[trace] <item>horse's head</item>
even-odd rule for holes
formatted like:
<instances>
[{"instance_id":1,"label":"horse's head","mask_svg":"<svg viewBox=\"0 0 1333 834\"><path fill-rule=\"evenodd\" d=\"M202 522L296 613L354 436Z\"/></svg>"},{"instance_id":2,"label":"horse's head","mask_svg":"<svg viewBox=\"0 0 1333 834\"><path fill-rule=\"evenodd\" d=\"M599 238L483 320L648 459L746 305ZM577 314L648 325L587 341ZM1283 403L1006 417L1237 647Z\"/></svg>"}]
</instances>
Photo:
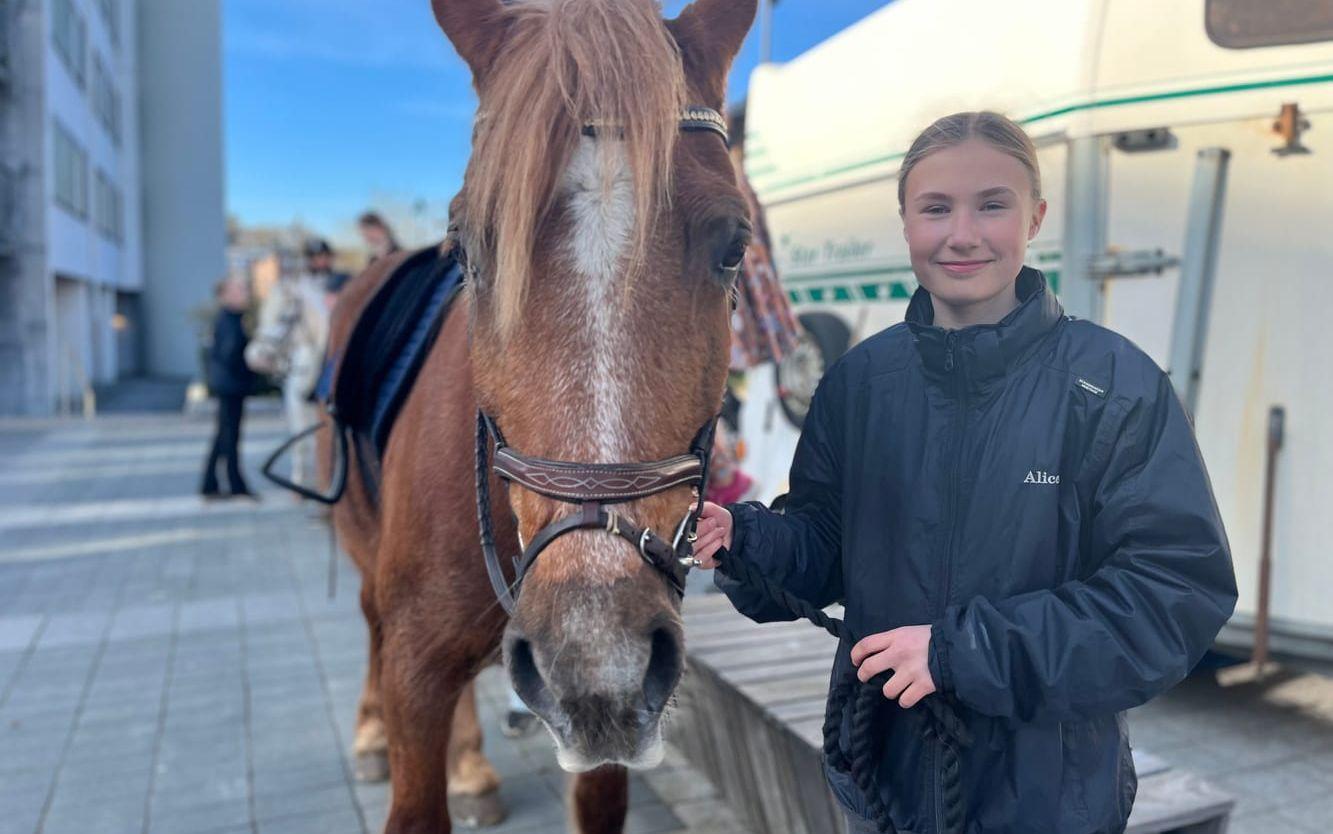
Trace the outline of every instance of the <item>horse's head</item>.
<instances>
[{"instance_id":1,"label":"horse's head","mask_svg":"<svg viewBox=\"0 0 1333 834\"><path fill-rule=\"evenodd\" d=\"M473 151L456 217L471 269L472 361L477 400L514 448L532 458L594 464L660 461L684 453L721 405L728 355L728 290L749 235L749 219L722 136L710 131L681 131L683 110L690 105L723 110L726 73L753 19L755 0L698 0L674 20L663 22L654 0L433 0L439 24L472 69L479 100ZM661 758L660 717L683 671L683 639L676 591L623 537L585 528L553 540L527 574L505 640L505 661L516 689L553 731L563 767L576 771L607 762L649 767ZM637 527L651 528L669 543L694 499L688 484L611 507ZM508 495L524 543L577 509L515 483Z\"/></svg>"}]
</instances>

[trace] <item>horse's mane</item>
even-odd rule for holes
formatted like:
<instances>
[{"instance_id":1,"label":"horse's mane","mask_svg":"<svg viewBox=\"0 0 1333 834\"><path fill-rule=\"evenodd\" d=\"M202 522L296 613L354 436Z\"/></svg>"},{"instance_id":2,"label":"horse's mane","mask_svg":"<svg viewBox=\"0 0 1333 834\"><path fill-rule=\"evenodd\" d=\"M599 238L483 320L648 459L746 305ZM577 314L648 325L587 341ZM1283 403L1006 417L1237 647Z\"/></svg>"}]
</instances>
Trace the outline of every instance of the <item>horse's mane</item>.
<instances>
[{"instance_id":1,"label":"horse's mane","mask_svg":"<svg viewBox=\"0 0 1333 834\"><path fill-rule=\"evenodd\" d=\"M623 135L623 142L601 141L603 165L613 165L615 148L622 149L632 175L636 212L630 275L644 260L654 217L668 199L670 166L685 85L680 55L654 0L518 0L504 7L510 30L493 65L483 74L473 151L465 182L465 247L494 277L495 319L501 333L509 332L517 321L530 280L538 227L555 205L561 175L570 159L586 122L604 123L604 133Z\"/></svg>"}]
</instances>

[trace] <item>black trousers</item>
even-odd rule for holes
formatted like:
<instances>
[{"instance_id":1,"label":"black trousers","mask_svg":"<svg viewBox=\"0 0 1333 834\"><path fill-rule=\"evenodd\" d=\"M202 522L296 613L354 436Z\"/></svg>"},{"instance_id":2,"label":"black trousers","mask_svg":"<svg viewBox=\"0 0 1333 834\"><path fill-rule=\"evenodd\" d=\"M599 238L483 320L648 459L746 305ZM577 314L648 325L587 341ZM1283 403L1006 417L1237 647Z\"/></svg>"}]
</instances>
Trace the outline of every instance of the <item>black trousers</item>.
<instances>
[{"instance_id":1,"label":"black trousers","mask_svg":"<svg viewBox=\"0 0 1333 834\"><path fill-rule=\"evenodd\" d=\"M241 473L239 454L240 431L245 399L243 395L219 395L218 400L217 423L213 444L205 467L201 491L205 493L215 493L219 491L217 468L220 461L225 462L229 493L237 494L250 492Z\"/></svg>"}]
</instances>

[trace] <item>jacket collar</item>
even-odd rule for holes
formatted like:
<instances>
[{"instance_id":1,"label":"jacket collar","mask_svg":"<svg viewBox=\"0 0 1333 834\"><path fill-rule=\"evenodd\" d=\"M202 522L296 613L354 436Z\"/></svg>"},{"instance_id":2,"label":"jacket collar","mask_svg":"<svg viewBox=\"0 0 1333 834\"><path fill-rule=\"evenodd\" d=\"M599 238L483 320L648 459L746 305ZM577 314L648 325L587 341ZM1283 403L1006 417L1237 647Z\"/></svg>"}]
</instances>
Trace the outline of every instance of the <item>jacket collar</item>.
<instances>
[{"instance_id":1,"label":"jacket collar","mask_svg":"<svg viewBox=\"0 0 1333 834\"><path fill-rule=\"evenodd\" d=\"M1063 309L1048 288L1045 276L1038 270L1024 266L1015 281L1015 292L1020 301L1020 305L995 325L975 325L951 332L935 326L932 300L924 288L918 288L909 305L906 318L928 379L943 384L962 384L968 392L978 393L988 390L1011 370L1028 359L1044 338L1064 317Z\"/></svg>"}]
</instances>

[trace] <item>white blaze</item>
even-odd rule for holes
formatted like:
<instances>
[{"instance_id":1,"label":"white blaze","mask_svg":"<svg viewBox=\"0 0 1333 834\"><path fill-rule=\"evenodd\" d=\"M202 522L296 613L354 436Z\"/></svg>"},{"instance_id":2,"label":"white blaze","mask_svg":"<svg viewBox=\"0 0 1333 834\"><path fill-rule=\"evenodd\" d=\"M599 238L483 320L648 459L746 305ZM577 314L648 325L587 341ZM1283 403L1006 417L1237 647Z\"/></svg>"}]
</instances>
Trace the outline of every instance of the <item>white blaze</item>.
<instances>
[{"instance_id":1,"label":"white blaze","mask_svg":"<svg viewBox=\"0 0 1333 834\"><path fill-rule=\"evenodd\" d=\"M624 329L619 323L625 266L635 221L635 201L629 167L619 143L598 142L592 137L583 137L562 179L570 225L565 249L584 291L585 333L588 339L587 379L591 388L593 425L568 427L584 436L592 435L599 462L625 461L627 433L620 401L624 394L624 381L634 379L632 353L625 343ZM602 151L616 154L612 165L605 165L600 155Z\"/></svg>"}]
</instances>

